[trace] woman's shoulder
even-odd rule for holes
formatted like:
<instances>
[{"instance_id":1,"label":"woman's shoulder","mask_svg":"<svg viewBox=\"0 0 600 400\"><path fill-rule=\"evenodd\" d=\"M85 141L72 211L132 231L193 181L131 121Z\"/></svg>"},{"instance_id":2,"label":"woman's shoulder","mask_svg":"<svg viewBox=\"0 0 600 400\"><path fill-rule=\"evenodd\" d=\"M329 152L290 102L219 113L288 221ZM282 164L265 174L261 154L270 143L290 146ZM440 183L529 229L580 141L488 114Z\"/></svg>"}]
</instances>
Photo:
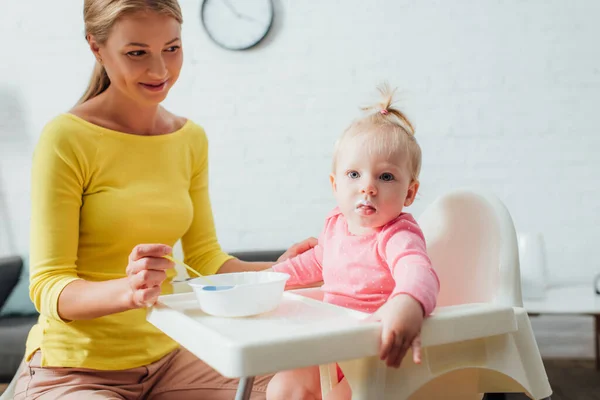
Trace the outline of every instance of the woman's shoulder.
<instances>
[{"instance_id":1,"label":"woman's shoulder","mask_svg":"<svg viewBox=\"0 0 600 400\"><path fill-rule=\"evenodd\" d=\"M180 128L172 130L175 132L184 131L191 142L197 145L204 147L208 146L208 137L203 127L203 126L191 119L183 117L176 117L179 118L177 124Z\"/></svg>"},{"instance_id":2,"label":"woman's shoulder","mask_svg":"<svg viewBox=\"0 0 600 400\"><path fill-rule=\"evenodd\" d=\"M61 165L68 165L73 168L86 168L94 162L97 151L97 142L86 128L73 116L67 113L63 113L56 116L47 122L42 131L34 148L33 155L37 168L45 168L59 160Z\"/></svg>"},{"instance_id":3,"label":"woman's shoulder","mask_svg":"<svg viewBox=\"0 0 600 400\"><path fill-rule=\"evenodd\" d=\"M56 143L65 143L67 142L78 141L87 136L88 135L82 134L90 130L79 117L69 113L62 113L55 116L46 123L40 135L40 141L50 141Z\"/></svg>"},{"instance_id":4,"label":"woman's shoulder","mask_svg":"<svg viewBox=\"0 0 600 400\"><path fill-rule=\"evenodd\" d=\"M68 117L79 125L79 127L84 126L93 130L101 128L118 131L120 130L118 125L102 112L102 104L97 101L97 97L86 102L75 106L62 115Z\"/></svg>"},{"instance_id":5,"label":"woman's shoulder","mask_svg":"<svg viewBox=\"0 0 600 400\"><path fill-rule=\"evenodd\" d=\"M193 142L201 143L206 146L208 140L204 128L198 123L191 119L173 113L163 108L162 110L163 114L163 118L166 122L167 127L164 129L173 132L177 132L184 131L189 134L189 136Z\"/></svg>"},{"instance_id":6,"label":"woman's shoulder","mask_svg":"<svg viewBox=\"0 0 600 400\"><path fill-rule=\"evenodd\" d=\"M176 117L177 121L175 126L179 127L178 129L174 129L175 131L180 130L186 130L192 133L194 136L199 137L206 139L206 133L202 125L191 119L183 117Z\"/></svg>"}]
</instances>

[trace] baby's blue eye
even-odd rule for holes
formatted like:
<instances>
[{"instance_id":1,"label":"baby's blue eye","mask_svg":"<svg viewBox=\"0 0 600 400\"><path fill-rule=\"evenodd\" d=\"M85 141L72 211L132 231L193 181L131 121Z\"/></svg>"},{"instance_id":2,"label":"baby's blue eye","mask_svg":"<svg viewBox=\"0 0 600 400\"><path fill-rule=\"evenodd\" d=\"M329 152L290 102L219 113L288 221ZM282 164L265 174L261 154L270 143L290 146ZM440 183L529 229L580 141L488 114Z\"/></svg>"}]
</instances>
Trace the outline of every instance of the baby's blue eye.
<instances>
[{"instance_id":1,"label":"baby's blue eye","mask_svg":"<svg viewBox=\"0 0 600 400\"><path fill-rule=\"evenodd\" d=\"M395 179L393 175L390 173L383 173L382 175L381 173L380 179L384 181L393 181Z\"/></svg>"},{"instance_id":2,"label":"baby's blue eye","mask_svg":"<svg viewBox=\"0 0 600 400\"><path fill-rule=\"evenodd\" d=\"M352 179L356 179L360 177L360 174L356 171L349 171L347 174L348 177Z\"/></svg>"}]
</instances>

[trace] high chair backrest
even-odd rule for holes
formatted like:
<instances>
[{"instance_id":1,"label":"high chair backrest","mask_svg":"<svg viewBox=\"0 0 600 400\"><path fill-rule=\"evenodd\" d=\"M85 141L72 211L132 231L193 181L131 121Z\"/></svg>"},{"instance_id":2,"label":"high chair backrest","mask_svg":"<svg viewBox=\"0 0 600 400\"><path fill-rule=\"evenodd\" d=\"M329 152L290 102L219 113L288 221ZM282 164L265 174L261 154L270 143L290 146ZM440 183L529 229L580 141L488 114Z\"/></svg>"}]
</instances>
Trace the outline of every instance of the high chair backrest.
<instances>
[{"instance_id":1,"label":"high chair backrest","mask_svg":"<svg viewBox=\"0 0 600 400\"><path fill-rule=\"evenodd\" d=\"M446 306L459 304L488 302L511 306L522 306L517 239L512 219L508 211L499 199L491 195L470 190L458 190L442 196L430 205L418 219L426 239L427 247L433 266L439 277L441 286L437 306Z\"/></svg>"}]
</instances>

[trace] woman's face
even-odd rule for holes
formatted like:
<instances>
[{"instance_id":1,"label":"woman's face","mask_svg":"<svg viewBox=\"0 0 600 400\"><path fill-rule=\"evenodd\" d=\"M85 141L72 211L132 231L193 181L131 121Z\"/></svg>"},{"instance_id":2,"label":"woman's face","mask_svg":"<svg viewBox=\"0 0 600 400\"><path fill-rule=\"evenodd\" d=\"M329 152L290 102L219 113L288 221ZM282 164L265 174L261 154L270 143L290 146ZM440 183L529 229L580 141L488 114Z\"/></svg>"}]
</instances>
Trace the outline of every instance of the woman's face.
<instances>
[{"instance_id":1,"label":"woman's face","mask_svg":"<svg viewBox=\"0 0 600 400\"><path fill-rule=\"evenodd\" d=\"M94 36L90 36L89 40L92 50L104 66L111 81L111 90L116 90L133 100L146 105L157 104L165 99L170 89L178 79L183 62L183 58L180 23L174 18L153 12L139 12L119 19L113 26L109 34L108 40L103 44L96 43Z\"/></svg>"}]
</instances>

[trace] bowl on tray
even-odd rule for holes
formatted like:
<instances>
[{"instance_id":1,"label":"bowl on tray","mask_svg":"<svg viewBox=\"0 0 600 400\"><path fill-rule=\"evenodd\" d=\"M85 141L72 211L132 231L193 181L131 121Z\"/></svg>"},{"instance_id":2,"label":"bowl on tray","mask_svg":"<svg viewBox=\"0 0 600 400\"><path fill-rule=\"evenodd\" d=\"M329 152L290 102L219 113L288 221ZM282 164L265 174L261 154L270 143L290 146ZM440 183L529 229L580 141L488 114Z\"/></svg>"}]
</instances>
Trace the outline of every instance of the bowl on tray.
<instances>
[{"instance_id":1,"label":"bowl on tray","mask_svg":"<svg viewBox=\"0 0 600 400\"><path fill-rule=\"evenodd\" d=\"M288 274L268 271L260 271L256 272L245 272L210 275L210 283L203 277L196 278L188 281L194 292L202 311L210 315L222 317L244 317L261 314L275 309L280 304L287 280L291 277Z\"/></svg>"}]
</instances>

